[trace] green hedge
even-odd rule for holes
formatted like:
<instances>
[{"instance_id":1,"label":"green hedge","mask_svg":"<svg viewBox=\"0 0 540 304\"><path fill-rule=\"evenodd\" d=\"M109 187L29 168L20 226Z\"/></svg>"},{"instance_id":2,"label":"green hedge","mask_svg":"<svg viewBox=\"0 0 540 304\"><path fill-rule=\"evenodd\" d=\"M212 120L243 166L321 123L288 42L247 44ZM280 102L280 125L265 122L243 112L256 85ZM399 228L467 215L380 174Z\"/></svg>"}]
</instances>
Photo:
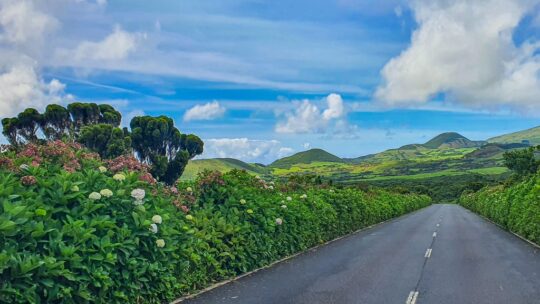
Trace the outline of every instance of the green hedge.
<instances>
[{"instance_id":1,"label":"green hedge","mask_svg":"<svg viewBox=\"0 0 540 304\"><path fill-rule=\"evenodd\" d=\"M0 287L0 303L119 303L123 302L146 303L162 303L202 288L210 284L254 269L358 229L430 205L428 196L394 194L378 190L366 192L351 189L301 188L265 182L244 172L232 171L224 175L215 172L201 175L196 182L178 184L177 189L155 184L144 172L144 168L137 168L138 172L128 170L137 166L133 161L124 159L109 164L107 170L97 156L87 154L76 147L63 147L65 153L61 155L48 147L0 157Z\"/></svg>"},{"instance_id":2,"label":"green hedge","mask_svg":"<svg viewBox=\"0 0 540 304\"><path fill-rule=\"evenodd\" d=\"M474 193L464 193L458 202L463 206L492 220L511 231L540 245L540 176L536 175L522 182L509 186L501 186L485 188L478 192Z\"/></svg>"}]
</instances>

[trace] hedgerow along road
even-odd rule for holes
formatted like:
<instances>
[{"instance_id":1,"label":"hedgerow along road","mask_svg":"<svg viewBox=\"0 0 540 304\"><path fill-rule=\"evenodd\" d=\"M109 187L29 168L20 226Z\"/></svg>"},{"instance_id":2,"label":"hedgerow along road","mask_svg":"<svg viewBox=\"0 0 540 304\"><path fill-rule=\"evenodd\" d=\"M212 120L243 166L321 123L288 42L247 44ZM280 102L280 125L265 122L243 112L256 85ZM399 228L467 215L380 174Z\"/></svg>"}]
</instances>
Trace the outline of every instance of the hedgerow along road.
<instances>
[{"instance_id":1,"label":"hedgerow along road","mask_svg":"<svg viewBox=\"0 0 540 304\"><path fill-rule=\"evenodd\" d=\"M524 241L458 205L437 204L338 240L206 292L192 298L176 301L189 304L234 303L280 304L289 303L391 303L421 303L500 304L540 303L540 249Z\"/></svg>"}]
</instances>

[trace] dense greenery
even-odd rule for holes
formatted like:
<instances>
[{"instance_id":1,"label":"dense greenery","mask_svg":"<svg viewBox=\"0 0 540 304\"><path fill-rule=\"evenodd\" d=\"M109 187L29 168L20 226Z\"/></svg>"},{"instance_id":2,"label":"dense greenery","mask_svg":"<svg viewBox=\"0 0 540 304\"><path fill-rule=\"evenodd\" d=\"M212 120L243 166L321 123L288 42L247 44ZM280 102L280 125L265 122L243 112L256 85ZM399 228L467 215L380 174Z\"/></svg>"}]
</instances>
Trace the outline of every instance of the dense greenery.
<instances>
[{"instance_id":1,"label":"dense greenery","mask_svg":"<svg viewBox=\"0 0 540 304\"><path fill-rule=\"evenodd\" d=\"M507 229L520 235L540 245L540 174L536 173L523 181L513 184L485 188L480 191L475 193L469 192L464 193L459 201L461 205L494 221Z\"/></svg>"},{"instance_id":2,"label":"dense greenery","mask_svg":"<svg viewBox=\"0 0 540 304\"><path fill-rule=\"evenodd\" d=\"M28 108L15 117L2 119L3 133L13 148L17 149L25 144L57 140L77 141L94 152L98 153L102 158L109 159L130 154L134 151L136 156L145 163L151 165L151 173L159 180L171 185L181 176L189 160L203 152L203 143L200 138L192 134L183 134L175 127L172 119L165 116L153 117L148 116L134 117L131 122L131 132L126 128L119 128L122 118L121 113L108 104L83 103L76 102L68 105L67 109L60 105L48 105L43 115L33 108ZM40 130L44 138L38 137Z\"/></svg>"},{"instance_id":3,"label":"dense greenery","mask_svg":"<svg viewBox=\"0 0 540 304\"><path fill-rule=\"evenodd\" d=\"M537 172L540 162L536 159L535 154L536 148L531 147L527 149L521 149L505 152L503 156L504 158L505 165L517 175L520 176L526 176Z\"/></svg>"},{"instance_id":4,"label":"dense greenery","mask_svg":"<svg viewBox=\"0 0 540 304\"><path fill-rule=\"evenodd\" d=\"M323 183L311 186L304 180L275 184L236 170L227 173L207 172L194 181L181 183L174 187L163 186L147 175L148 167L131 157L124 155L104 163L97 154L89 153L79 145L57 141L41 145L26 145L17 151L11 150L0 155L0 282L0 303L83 303L88 302L111 303L162 303L215 282L262 266L284 257L357 229L403 214L430 204L429 197L407 194L394 194L379 190L334 189Z\"/></svg>"}]
</instances>

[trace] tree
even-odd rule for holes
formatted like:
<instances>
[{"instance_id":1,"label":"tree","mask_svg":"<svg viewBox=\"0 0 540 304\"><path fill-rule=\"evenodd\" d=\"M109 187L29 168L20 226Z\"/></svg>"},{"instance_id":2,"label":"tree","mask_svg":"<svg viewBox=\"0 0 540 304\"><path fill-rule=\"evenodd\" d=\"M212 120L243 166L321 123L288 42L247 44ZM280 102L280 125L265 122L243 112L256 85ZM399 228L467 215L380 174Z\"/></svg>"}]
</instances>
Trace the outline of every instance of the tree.
<instances>
[{"instance_id":1,"label":"tree","mask_svg":"<svg viewBox=\"0 0 540 304\"><path fill-rule=\"evenodd\" d=\"M38 142L37 132L42 122L43 116L35 109L31 108L27 108L22 112L18 114L17 119L17 131L22 138L27 142Z\"/></svg>"},{"instance_id":2,"label":"tree","mask_svg":"<svg viewBox=\"0 0 540 304\"><path fill-rule=\"evenodd\" d=\"M19 144L18 139L18 119L15 117L11 118L6 118L2 119L2 123L3 129L2 133L6 138L11 145L16 147Z\"/></svg>"},{"instance_id":3,"label":"tree","mask_svg":"<svg viewBox=\"0 0 540 304\"><path fill-rule=\"evenodd\" d=\"M534 151L535 149L531 147L527 149L523 149L506 152L503 155L505 166L507 166L510 170L514 171L517 175L524 176L534 173L538 170L539 164L535 157Z\"/></svg>"},{"instance_id":4,"label":"tree","mask_svg":"<svg viewBox=\"0 0 540 304\"><path fill-rule=\"evenodd\" d=\"M200 138L192 134L187 135L183 134L175 127L172 119L165 116L154 117L146 116L142 116L133 118L130 123L132 134L132 147L138 158L143 162L151 165L151 172L155 178L168 184L173 184L183 172L189 160L203 152L203 143Z\"/></svg>"},{"instance_id":5,"label":"tree","mask_svg":"<svg viewBox=\"0 0 540 304\"><path fill-rule=\"evenodd\" d=\"M82 128L77 140L82 144L91 150L99 154L103 158L111 159L127 153L131 150L131 139L128 132L117 127L115 127L109 124L94 124L96 125L85 126Z\"/></svg>"},{"instance_id":6,"label":"tree","mask_svg":"<svg viewBox=\"0 0 540 304\"><path fill-rule=\"evenodd\" d=\"M78 133L83 126L85 126L99 123L100 111L98 105L94 103L81 103L77 102L69 104L67 108L73 120L73 127L75 132Z\"/></svg>"},{"instance_id":7,"label":"tree","mask_svg":"<svg viewBox=\"0 0 540 304\"><path fill-rule=\"evenodd\" d=\"M121 122L122 116L120 112L116 110L112 106L105 104L101 104L99 105L100 115L99 122L102 123L113 125L113 126L117 127L119 126Z\"/></svg>"},{"instance_id":8,"label":"tree","mask_svg":"<svg viewBox=\"0 0 540 304\"><path fill-rule=\"evenodd\" d=\"M54 104L50 104L52 105L48 105L42 119L41 128L44 134L48 140L57 140L69 135L72 124L70 114L68 110L62 106Z\"/></svg>"}]
</instances>

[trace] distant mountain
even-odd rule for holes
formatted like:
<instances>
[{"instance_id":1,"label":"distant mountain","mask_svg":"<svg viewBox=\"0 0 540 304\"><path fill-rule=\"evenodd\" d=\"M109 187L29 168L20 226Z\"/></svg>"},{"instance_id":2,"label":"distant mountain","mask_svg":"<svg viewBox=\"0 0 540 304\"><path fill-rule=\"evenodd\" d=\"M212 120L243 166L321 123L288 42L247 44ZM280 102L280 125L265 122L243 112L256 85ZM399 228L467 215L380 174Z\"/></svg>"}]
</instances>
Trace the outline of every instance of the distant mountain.
<instances>
[{"instance_id":1,"label":"distant mountain","mask_svg":"<svg viewBox=\"0 0 540 304\"><path fill-rule=\"evenodd\" d=\"M447 132L438 135L421 146L429 149L433 149L452 148L456 149L461 148L470 148L479 147L486 143L483 141L472 141L458 133L454 132Z\"/></svg>"},{"instance_id":2,"label":"distant mountain","mask_svg":"<svg viewBox=\"0 0 540 304\"><path fill-rule=\"evenodd\" d=\"M288 168L293 165L300 164L309 164L315 162L327 162L344 163L344 160L328 152L321 149L311 149L306 151L297 153L291 156L279 159L270 164L269 167L274 168Z\"/></svg>"},{"instance_id":3,"label":"distant mountain","mask_svg":"<svg viewBox=\"0 0 540 304\"><path fill-rule=\"evenodd\" d=\"M507 134L495 137L488 139L488 142L493 143L527 143L531 145L540 145L540 126L525 130Z\"/></svg>"},{"instance_id":4,"label":"distant mountain","mask_svg":"<svg viewBox=\"0 0 540 304\"><path fill-rule=\"evenodd\" d=\"M216 158L212 159L203 159L191 160L186 167L181 179L186 180L194 179L201 172L208 170L216 170L224 173L229 171L233 169L244 170L252 174L257 175L261 175L269 173L269 171L264 165L258 164L250 164L236 159L230 158Z\"/></svg>"}]
</instances>

